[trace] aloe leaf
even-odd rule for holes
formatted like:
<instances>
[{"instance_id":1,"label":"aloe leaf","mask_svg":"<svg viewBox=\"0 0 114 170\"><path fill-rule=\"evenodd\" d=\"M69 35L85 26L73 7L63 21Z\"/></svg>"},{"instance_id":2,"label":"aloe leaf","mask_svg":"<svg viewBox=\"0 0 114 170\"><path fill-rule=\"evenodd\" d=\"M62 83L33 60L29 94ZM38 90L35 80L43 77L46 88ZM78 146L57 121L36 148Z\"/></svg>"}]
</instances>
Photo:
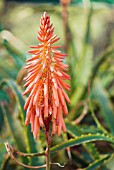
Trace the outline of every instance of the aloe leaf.
<instances>
[{"instance_id":1,"label":"aloe leaf","mask_svg":"<svg viewBox=\"0 0 114 170\"><path fill-rule=\"evenodd\" d=\"M106 61L109 56L112 56L113 57L112 53L113 55L114 53L114 46L112 46L114 45L110 46L97 57L97 60L94 65L93 70L92 79L92 81L98 72L101 65Z\"/></svg>"},{"instance_id":2,"label":"aloe leaf","mask_svg":"<svg viewBox=\"0 0 114 170\"><path fill-rule=\"evenodd\" d=\"M106 161L105 160L104 164L108 170L113 170L114 166L114 154L112 154L110 158Z\"/></svg>"},{"instance_id":3,"label":"aloe leaf","mask_svg":"<svg viewBox=\"0 0 114 170\"><path fill-rule=\"evenodd\" d=\"M23 108L24 108L25 99L24 98L22 95L21 87L19 86L18 85L16 82L10 79L11 80L4 80L4 81L12 90L15 96L16 100L18 104L18 107L20 111L20 115L22 120L22 124L24 125L24 121L26 116L26 114Z\"/></svg>"},{"instance_id":4,"label":"aloe leaf","mask_svg":"<svg viewBox=\"0 0 114 170\"><path fill-rule=\"evenodd\" d=\"M90 43L90 27L91 23L92 9L90 9L87 20L87 26L84 39L84 42L82 46L82 53L78 59L78 61L76 63L75 68L77 68L76 73L77 73L76 78L76 82L77 86L71 97L71 105L73 106L77 104L77 103L81 98L84 92L87 85L89 79L91 75L92 65L93 49ZM70 115L71 119L73 119L73 115Z\"/></svg>"},{"instance_id":5,"label":"aloe leaf","mask_svg":"<svg viewBox=\"0 0 114 170\"><path fill-rule=\"evenodd\" d=\"M69 43L68 50L67 51L68 55L67 60L69 67L69 72L71 79L70 84L71 82L71 93L70 91L71 95L75 89L76 84L75 80L74 82L76 76L76 72L74 71L75 69L75 62L77 59L77 54L75 48L75 46L73 40L73 36L70 28L69 25L67 25L68 29L68 33L71 37Z\"/></svg>"},{"instance_id":6,"label":"aloe leaf","mask_svg":"<svg viewBox=\"0 0 114 170\"><path fill-rule=\"evenodd\" d=\"M67 132L71 134L73 137L80 136L84 133L83 132L80 127L76 126L74 123L67 121L65 122L66 126ZM93 157L94 158L96 158L94 159L99 158L99 153L95 145L93 144L95 143L88 143L90 144L86 143L82 145L84 146L84 147L88 152L88 153L90 156L89 155L91 162Z\"/></svg>"},{"instance_id":7,"label":"aloe leaf","mask_svg":"<svg viewBox=\"0 0 114 170\"><path fill-rule=\"evenodd\" d=\"M29 153L34 153L38 152L39 153L43 151L43 148L42 148L40 139L36 140L38 141L35 140L31 131L31 129L30 125L29 125L26 130L27 135L28 139L27 138L29 147L28 150ZM39 157L31 158L31 165L41 165L45 163L45 158L41 156L42 157ZM41 169L43 170L43 168Z\"/></svg>"},{"instance_id":8,"label":"aloe leaf","mask_svg":"<svg viewBox=\"0 0 114 170\"><path fill-rule=\"evenodd\" d=\"M9 77L15 79L17 75L17 71L13 71L15 70L11 71L8 69L3 68L2 70L2 66L0 69L1 75L0 74L0 79L9 78Z\"/></svg>"},{"instance_id":9,"label":"aloe leaf","mask_svg":"<svg viewBox=\"0 0 114 170\"><path fill-rule=\"evenodd\" d=\"M9 99L6 93L4 93L6 92L1 89L0 92L0 134L2 129L2 128L4 124L4 118L3 113L1 107L1 102L5 103L9 103Z\"/></svg>"},{"instance_id":10,"label":"aloe leaf","mask_svg":"<svg viewBox=\"0 0 114 170\"><path fill-rule=\"evenodd\" d=\"M2 104L2 108L5 118L9 125L9 127L12 133L12 135L14 138L16 142L16 144L19 150L23 152L24 152L28 151L26 149L26 142L24 137L23 139L23 129L19 121L16 116L16 114L11 114L9 111L8 107L7 107L3 105ZM26 163L28 162L28 159L26 157L22 157L23 162Z\"/></svg>"},{"instance_id":11,"label":"aloe leaf","mask_svg":"<svg viewBox=\"0 0 114 170\"><path fill-rule=\"evenodd\" d=\"M1 107L0 108L0 133L1 133L2 128L4 124L4 118L3 113Z\"/></svg>"},{"instance_id":12,"label":"aloe leaf","mask_svg":"<svg viewBox=\"0 0 114 170\"><path fill-rule=\"evenodd\" d=\"M84 145L89 153L92 155L93 160L95 160L99 158L100 158L100 154L96 147L94 143L90 142L88 145L88 143L84 144Z\"/></svg>"},{"instance_id":13,"label":"aloe leaf","mask_svg":"<svg viewBox=\"0 0 114 170\"><path fill-rule=\"evenodd\" d=\"M24 98L22 95L22 93L21 88L17 85L15 81L11 80L5 80L5 81L12 90L15 96L18 106L19 109L22 122L22 125L24 129L24 131L26 138L27 152L33 153L36 152L40 152L42 151L42 147L41 146L40 141L35 142L37 141L35 141L31 132L30 126L26 127L25 128L24 122L26 115L25 111L24 110L25 99ZM33 163L38 165L39 162L39 165L43 163L44 160L43 157L39 157L37 158L31 158L31 162L33 162Z\"/></svg>"},{"instance_id":14,"label":"aloe leaf","mask_svg":"<svg viewBox=\"0 0 114 170\"><path fill-rule=\"evenodd\" d=\"M82 133L78 126L75 124L71 122L70 123L67 119L67 121L65 121L67 132L69 133L74 137L82 135Z\"/></svg>"},{"instance_id":15,"label":"aloe leaf","mask_svg":"<svg viewBox=\"0 0 114 170\"><path fill-rule=\"evenodd\" d=\"M113 135L114 135L114 114L111 102L109 98L108 94L104 88L102 86L100 82L101 81L97 79L94 83L93 90L92 89L93 93L93 94L95 98L96 99L97 99L99 105L101 110L102 115L104 118L108 126L108 127Z\"/></svg>"},{"instance_id":16,"label":"aloe leaf","mask_svg":"<svg viewBox=\"0 0 114 170\"><path fill-rule=\"evenodd\" d=\"M4 123L4 118L3 113L1 107L0 108L0 134L3 127Z\"/></svg>"},{"instance_id":17,"label":"aloe leaf","mask_svg":"<svg viewBox=\"0 0 114 170\"><path fill-rule=\"evenodd\" d=\"M86 50L86 53L84 57L85 57L84 59L80 59L80 62L78 61L77 60L77 64L76 68L78 68L77 73L76 80L77 78L77 85L76 89L72 95L71 98L71 103L73 107L76 103L77 105L77 103L82 96L84 92L89 79L91 75L92 63L92 47L88 46Z\"/></svg>"},{"instance_id":18,"label":"aloe leaf","mask_svg":"<svg viewBox=\"0 0 114 170\"><path fill-rule=\"evenodd\" d=\"M90 134L102 133L101 130L96 127L92 125L93 126L84 125L80 125L78 126L84 135L85 134L92 133Z\"/></svg>"},{"instance_id":19,"label":"aloe leaf","mask_svg":"<svg viewBox=\"0 0 114 170\"><path fill-rule=\"evenodd\" d=\"M114 141L112 137L103 135L101 134L89 134L87 135L83 135L79 137L75 137L74 139L71 139L66 142L64 142L51 148L51 153L58 151L62 149L64 149L68 147L71 147L85 143L97 141L104 141L109 142L113 144L114 144Z\"/></svg>"},{"instance_id":20,"label":"aloe leaf","mask_svg":"<svg viewBox=\"0 0 114 170\"><path fill-rule=\"evenodd\" d=\"M8 52L12 57L16 64L17 68L19 68L20 69L23 65L26 59L26 55L25 55L14 47L14 46L11 45L10 42L9 42L6 40L4 40L4 45L6 48Z\"/></svg>"},{"instance_id":21,"label":"aloe leaf","mask_svg":"<svg viewBox=\"0 0 114 170\"><path fill-rule=\"evenodd\" d=\"M86 125L78 125L78 126L74 123L76 122L71 122L67 120L65 121L67 132L69 133L73 136L76 137L74 136L79 136L83 134L85 134L92 133L90 134L103 133L100 131L101 130L96 127L94 126L89 126L89 127Z\"/></svg>"},{"instance_id":22,"label":"aloe leaf","mask_svg":"<svg viewBox=\"0 0 114 170\"><path fill-rule=\"evenodd\" d=\"M104 76L101 81L102 81L103 87L108 88L111 83L113 82L113 78L114 72L111 73L110 71L109 75L106 75L104 72ZM110 90L110 89L109 88L109 90Z\"/></svg>"},{"instance_id":23,"label":"aloe leaf","mask_svg":"<svg viewBox=\"0 0 114 170\"><path fill-rule=\"evenodd\" d=\"M102 166L104 161L108 160L111 156L112 155L108 155L95 161L86 168L83 169L86 170L96 170L101 166ZM110 168L110 170L111 170L111 169Z\"/></svg>"},{"instance_id":24,"label":"aloe leaf","mask_svg":"<svg viewBox=\"0 0 114 170\"><path fill-rule=\"evenodd\" d=\"M7 78L9 77L15 79L19 70L18 70L13 61L9 58L0 56L0 71L1 75L0 73L0 79Z\"/></svg>"}]
</instances>

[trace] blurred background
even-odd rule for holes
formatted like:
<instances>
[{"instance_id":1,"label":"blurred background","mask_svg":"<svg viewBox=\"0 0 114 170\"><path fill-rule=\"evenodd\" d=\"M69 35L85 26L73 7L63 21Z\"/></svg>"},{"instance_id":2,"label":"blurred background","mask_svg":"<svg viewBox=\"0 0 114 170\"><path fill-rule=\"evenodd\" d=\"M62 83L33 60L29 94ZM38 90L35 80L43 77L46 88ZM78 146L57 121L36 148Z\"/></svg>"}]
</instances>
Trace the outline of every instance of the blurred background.
<instances>
[{"instance_id":1,"label":"blurred background","mask_svg":"<svg viewBox=\"0 0 114 170\"><path fill-rule=\"evenodd\" d=\"M58 162L62 164L67 163L63 169L68 170L70 169L75 170L75 169L80 170L85 168L85 170L114 170L114 146L107 141L113 139L114 135L114 0L60 0L0 0L0 85L0 160L1 170L20 170L24 168L16 164L15 161L12 161L6 152L4 142L7 141L14 147L23 152L31 153L38 152L44 152L46 145L44 135L41 130L41 135L37 142L34 140L30 131L30 127L24 127L25 113L23 108L26 98L23 97L23 78L26 74L24 67L26 59L31 56L28 55L29 45L38 45L37 32L39 30L40 18L44 11L48 13L55 29L55 34L57 34L60 39L57 44L62 46L62 51L67 53L68 55L64 62L69 65L69 73L71 77L71 90L68 95L69 95L72 103L68 106L69 110L69 116L65 119L67 130L67 134L59 137L53 137L52 146L59 145L62 141L66 141L72 138L74 139L77 137L80 141L77 145L77 143L70 149L63 150L51 155L52 162ZM45 157L32 158L20 157L15 156L23 163L31 165L42 165L45 161ZM106 141L100 142L103 135L109 136ZM51 170L61 169L57 165L52 165ZM96 142L92 143L92 138ZM98 133L97 137L93 136ZM89 144L85 143L90 140Z\"/></svg>"}]
</instances>

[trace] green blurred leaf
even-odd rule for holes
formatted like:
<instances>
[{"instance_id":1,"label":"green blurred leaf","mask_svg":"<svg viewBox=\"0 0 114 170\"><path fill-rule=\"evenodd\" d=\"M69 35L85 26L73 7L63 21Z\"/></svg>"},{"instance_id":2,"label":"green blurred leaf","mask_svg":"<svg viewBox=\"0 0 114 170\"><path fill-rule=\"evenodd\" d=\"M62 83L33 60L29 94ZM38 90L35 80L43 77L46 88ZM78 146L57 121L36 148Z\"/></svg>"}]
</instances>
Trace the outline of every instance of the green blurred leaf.
<instances>
[{"instance_id":1,"label":"green blurred leaf","mask_svg":"<svg viewBox=\"0 0 114 170\"><path fill-rule=\"evenodd\" d=\"M2 129L2 128L4 124L4 118L3 113L1 107L1 102L3 102L5 104L9 103L9 99L6 92L2 90L0 90L0 134Z\"/></svg>"},{"instance_id":2,"label":"green blurred leaf","mask_svg":"<svg viewBox=\"0 0 114 170\"><path fill-rule=\"evenodd\" d=\"M0 105L0 134L2 129L2 128L4 124L4 118L3 113Z\"/></svg>"},{"instance_id":3,"label":"green blurred leaf","mask_svg":"<svg viewBox=\"0 0 114 170\"><path fill-rule=\"evenodd\" d=\"M11 58L0 56L0 71L1 75L0 73L0 79L9 78L15 79L17 75L19 68L18 70L13 61L14 60L9 59Z\"/></svg>"},{"instance_id":4,"label":"green blurred leaf","mask_svg":"<svg viewBox=\"0 0 114 170\"><path fill-rule=\"evenodd\" d=\"M9 80L7 79L3 81L5 83L11 88L15 96L18 106L18 107L20 111L20 115L22 120L22 124L24 125L24 121L26 116L26 114L23 108L24 108L25 99L24 98L22 94L21 86L20 86L14 81L10 79Z\"/></svg>"},{"instance_id":5,"label":"green blurred leaf","mask_svg":"<svg viewBox=\"0 0 114 170\"><path fill-rule=\"evenodd\" d=\"M108 155L95 161L86 168L83 169L86 170L98 170L99 167L102 166L104 161L108 160L111 156L112 155ZM110 170L111 170L111 169L110 168Z\"/></svg>"},{"instance_id":6,"label":"green blurred leaf","mask_svg":"<svg viewBox=\"0 0 114 170\"><path fill-rule=\"evenodd\" d=\"M83 132L81 128L79 127L74 123L67 121L65 122L67 131L69 133L74 137L75 137L83 135ZM96 158L94 159L99 158L99 153L95 145L93 144L95 143L88 143L90 144L86 143L82 145L86 148L86 149L88 152L90 156L89 155L91 161L93 159L91 158ZM87 132L90 133L90 131ZM95 134L95 131L94 132Z\"/></svg>"},{"instance_id":7,"label":"green blurred leaf","mask_svg":"<svg viewBox=\"0 0 114 170\"><path fill-rule=\"evenodd\" d=\"M6 40L4 40L4 45L6 48L8 52L12 57L16 64L17 68L19 68L19 69L23 66L26 59L26 55L25 55L20 51L15 48L15 46L13 46L10 44L11 43Z\"/></svg>"},{"instance_id":8,"label":"green blurred leaf","mask_svg":"<svg viewBox=\"0 0 114 170\"><path fill-rule=\"evenodd\" d=\"M100 105L101 112L110 130L113 135L114 135L114 114L112 105L110 100L108 94L104 88L103 88L99 79L96 79L95 83L94 81L94 85L92 91L92 92L95 98L98 102L99 107Z\"/></svg>"},{"instance_id":9,"label":"green blurred leaf","mask_svg":"<svg viewBox=\"0 0 114 170\"><path fill-rule=\"evenodd\" d=\"M84 133L82 134L86 134L91 133L91 134L102 133L101 130L96 127L92 125L93 126L88 125L90 126L86 125L79 125L80 130Z\"/></svg>"},{"instance_id":10,"label":"green blurred leaf","mask_svg":"<svg viewBox=\"0 0 114 170\"><path fill-rule=\"evenodd\" d=\"M26 140L28 140L29 148L27 148L29 153L34 153L38 152L39 153L43 151L42 145L41 144L41 140L39 139L36 141L33 136L33 132L32 134L31 129L30 125L29 125L26 130L27 135L28 139ZM41 156L42 157L38 156L40 157L31 158L31 165L41 165L45 163L45 157ZM45 168L40 169L42 170Z\"/></svg>"},{"instance_id":11,"label":"green blurred leaf","mask_svg":"<svg viewBox=\"0 0 114 170\"><path fill-rule=\"evenodd\" d=\"M2 104L2 109L5 117L9 125L9 127L12 133L12 135L14 138L17 146L19 150L23 152L27 152L27 150L25 138L23 138L23 129L21 125L19 120L18 119L16 114L12 113L10 113L8 107L7 107L3 105ZM28 159L26 157L22 157L22 159L24 163L28 163Z\"/></svg>"},{"instance_id":12,"label":"green blurred leaf","mask_svg":"<svg viewBox=\"0 0 114 170\"><path fill-rule=\"evenodd\" d=\"M0 103L1 101L4 102L5 101L9 103L10 101L10 100L7 95L7 93L3 90L1 88L0 93Z\"/></svg>"},{"instance_id":13,"label":"green blurred leaf","mask_svg":"<svg viewBox=\"0 0 114 170\"><path fill-rule=\"evenodd\" d=\"M41 146L40 141L36 141L33 137L33 135L32 135L30 126L26 127L25 126L24 122L26 115L25 111L24 110L25 99L24 98L22 95L22 93L21 89L15 81L11 80L5 80L5 81L12 90L15 96L17 103L20 113L21 119L22 121L21 122L24 129L25 139L26 137L26 142L27 152L33 153L36 152L41 152L43 150ZM43 157L39 157L37 158L29 158L31 159L31 163L32 163L39 165L37 164L41 165L44 161L44 158Z\"/></svg>"},{"instance_id":14,"label":"green blurred leaf","mask_svg":"<svg viewBox=\"0 0 114 170\"><path fill-rule=\"evenodd\" d=\"M92 64L92 47L88 46L88 48L86 45L86 52L84 56L84 58L80 58L75 67L77 68L76 72L77 72L76 80L77 82L77 86L74 92L71 97L71 104L72 106L76 105L81 98L84 92L85 88L86 87L91 74Z\"/></svg>"},{"instance_id":15,"label":"green blurred leaf","mask_svg":"<svg viewBox=\"0 0 114 170\"><path fill-rule=\"evenodd\" d=\"M110 158L106 161L105 160L104 164L108 169L109 170L113 170L114 166L114 154L112 154Z\"/></svg>"},{"instance_id":16,"label":"green blurred leaf","mask_svg":"<svg viewBox=\"0 0 114 170\"><path fill-rule=\"evenodd\" d=\"M69 133L74 137L82 135L82 133L80 129L75 123L71 122L70 123L67 119L67 121L65 121L67 132Z\"/></svg>"},{"instance_id":17,"label":"green blurred leaf","mask_svg":"<svg viewBox=\"0 0 114 170\"><path fill-rule=\"evenodd\" d=\"M90 0L91 2L102 3L114 4L114 1L112 0ZM86 3L86 0L72 0L72 2L70 3L74 4L81 3L85 1Z\"/></svg>"},{"instance_id":18,"label":"green blurred leaf","mask_svg":"<svg viewBox=\"0 0 114 170\"><path fill-rule=\"evenodd\" d=\"M96 141L104 141L109 142L114 144L114 139L112 137L103 135L101 134L90 134L86 135L83 135L79 137L77 137L73 139L68 140L67 142L64 142L51 148L51 153L58 151L62 149L64 149L68 147L71 147L85 143Z\"/></svg>"},{"instance_id":19,"label":"green blurred leaf","mask_svg":"<svg viewBox=\"0 0 114 170\"><path fill-rule=\"evenodd\" d=\"M92 78L91 79L93 80L98 72L101 65L111 56L113 57L113 55L112 55L114 52L114 46L112 46L114 45L110 46L97 57L97 60L96 60L94 65L93 66Z\"/></svg>"},{"instance_id":20,"label":"green blurred leaf","mask_svg":"<svg viewBox=\"0 0 114 170\"><path fill-rule=\"evenodd\" d=\"M87 24L84 40L82 46L82 51L79 58L78 59L75 66L74 70L75 70L77 74L76 75L76 80L75 78L76 84L76 88L71 97L71 104L72 106L76 105L81 98L83 94L88 83L88 81L91 75L92 65L93 50L93 46L92 48L90 41L91 39L90 32L91 24L92 8L91 8L87 16ZM69 116L73 118L73 115L71 115Z\"/></svg>"},{"instance_id":21,"label":"green blurred leaf","mask_svg":"<svg viewBox=\"0 0 114 170\"><path fill-rule=\"evenodd\" d=\"M65 121L67 132L69 133L73 136L76 137L74 136L79 136L83 134L85 134L92 133L90 134L103 133L100 131L101 130L96 127L94 126L89 126L89 127L86 125L76 125L75 122L71 122L67 120Z\"/></svg>"}]
</instances>

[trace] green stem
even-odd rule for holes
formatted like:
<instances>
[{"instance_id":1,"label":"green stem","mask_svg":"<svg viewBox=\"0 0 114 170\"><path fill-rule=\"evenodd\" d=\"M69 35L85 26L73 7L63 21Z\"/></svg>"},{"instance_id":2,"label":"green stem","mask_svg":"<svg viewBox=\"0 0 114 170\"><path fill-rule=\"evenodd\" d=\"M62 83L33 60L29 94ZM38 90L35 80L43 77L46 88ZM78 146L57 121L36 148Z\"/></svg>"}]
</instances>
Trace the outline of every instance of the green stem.
<instances>
[{"instance_id":1,"label":"green stem","mask_svg":"<svg viewBox=\"0 0 114 170\"><path fill-rule=\"evenodd\" d=\"M51 133L47 132L46 136L47 142L46 155L46 170L50 170L50 147L51 139L49 134Z\"/></svg>"}]
</instances>

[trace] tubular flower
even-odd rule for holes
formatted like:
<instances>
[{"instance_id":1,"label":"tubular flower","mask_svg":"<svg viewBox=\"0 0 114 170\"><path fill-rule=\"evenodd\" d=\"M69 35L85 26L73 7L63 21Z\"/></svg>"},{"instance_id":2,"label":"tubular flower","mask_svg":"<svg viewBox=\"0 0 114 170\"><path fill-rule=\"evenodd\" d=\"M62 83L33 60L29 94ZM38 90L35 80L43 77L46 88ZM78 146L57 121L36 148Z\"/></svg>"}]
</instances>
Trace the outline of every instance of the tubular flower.
<instances>
[{"instance_id":1,"label":"tubular flower","mask_svg":"<svg viewBox=\"0 0 114 170\"><path fill-rule=\"evenodd\" d=\"M40 28L38 32L38 40L41 42L36 46L32 46L33 50L28 51L33 56L27 60L27 64L24 68L28 69L28 73L27 77L23 78L26 80L24 87L27 86L26 90L24 91L24 95L28 94L29 92L29 97L28 97L24 107L25 110L27 110L25 123L26 125L31 124L31 130L33 133L35 139L38 135L41 127L45 129L45 131L49 131L51 122L52 122L52 134L55 134L60 135L62 131L66 131L65 123L64 122L63 115L67 116L68 112L66 102L70 103L69 97L67 95L65 91L66 90L70 91L70 86L63 80L70 80L70 76L66 73L68 65L62 63L63 59L68 55L62 53L57 49L62 47L60 46L52 45L59 40L56 35L52 35L54 34L54 29L51 23L50 24L50 19L49 15L45 12L41 18L40 23Z\"/></svg>"}]
</instances>

